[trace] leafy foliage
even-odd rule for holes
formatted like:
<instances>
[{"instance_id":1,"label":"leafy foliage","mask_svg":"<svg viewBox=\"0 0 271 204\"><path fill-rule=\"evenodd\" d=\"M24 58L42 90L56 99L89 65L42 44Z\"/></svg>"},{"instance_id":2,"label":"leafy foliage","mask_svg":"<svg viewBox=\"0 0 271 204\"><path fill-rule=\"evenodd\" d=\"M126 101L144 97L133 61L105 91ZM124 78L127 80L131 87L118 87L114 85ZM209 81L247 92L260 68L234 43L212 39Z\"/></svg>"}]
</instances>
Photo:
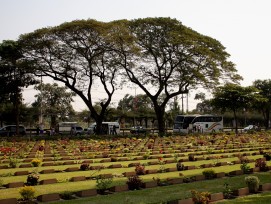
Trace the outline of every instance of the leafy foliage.
<instances>
[{"instance_id":1,"label":"leafy foliage","mask_svg":"<svg viewBox=\"0 0 271 204\"><path fill-rule=\"evenodd\" d=\"M93 20L78 20L55 27L39 29L32 33L21 36L19 41L23 48L24 61L30 68L35 70L36 75L44 75L63 83L83 100L91 112L91 116L97 123L97 133L99 134L106 110L111 102L112 96L118 87L124 86L125 82L130 82L142 89L152 103L158 121L159 131L162 135L165 131L164 113L170 99L182 94L187 93L192 89L201 86L205 88L214 88L222 80L237 82L240 78L232 62L228 61L229 55L219 41L203 35L183 25L177 19L163 18L146 18L128 21L122 20L105 23ZM100 111L94 108L93 99L93 89L95 84L101 84L106 95L100 104ZM123 77L122 84L117 83L117 77L120 73Z\"/></svg>"},{"instance_id":2,"label":"leafy foliage","mask_svg":"<svg viewBox=\"0 0 271 204\"><path fill-rule=\"evenodd\" d=\"M232 84L228 83L227 85L221 86L216 89L214 93L214 97L211 102L212 105L217 108L224 112L227 110L233 111L234 115L235 123L236 123L235 128L236 134L238 129L237 115L236 115L238 110L243 110L252 107L253 100L254 101L262 100L261 99L261 97L257 94L258 90L254 87L244 87L234 84Z\"/></svg>"},{"instance_id":3,"label":"leafy foliage","mask_svg":"<svg viewBox=\"0 0 271 204\"><path fill-rule=\"evenodd\" d=\"M211 196L209 192L199 192L195 190L191 190L192 198L193 202L196 204L206 204L210 203L211 199L210 196Z\"/></svg>"},{"instance_id":4,"label":"leafy foliage","mask_svg":"<svg viewBox=\"0 0 271 204\"><path fill-rule=\"evenodd\" d=\"M89 169L89 164L85 163L84 163L80 165L80 170L84 171Z\"/></svg>"},{"instance_id":5,"label":"leafy foliage","mask_svg":"<svg viewBox=\"0 0 271 204\"><path fill-rule=\"evenodd\" d=\"M215 178L215 171L212 169L206 169L204 170L203 170L202 174L204 175L206 179L211 179Z\"/></svg>"},{"instance_id":6,"label":"leafy foliage","mask_svg":"<svg viewBox=\"0 0 271 204\"><path fill-rule=\"evenodd\" d=\"M39 178L39 174L34 172L32 173L27 176L27 185L30 186L34 186L38 184Z\"/></svg>"},{"instance_id":7,"label":"leafy foliage","mask_svg":"<svg viewBox=\"0 0 271 204\"><path fill-rule=\"evenodd\" d=\"M250 168L251 168L248 164L247 162L244 162L240 165L240 169L244 172L242 173L246 174L250 173Z\"/></svg>"},{"instance_id":8,"label":"leafy foliage","mask_svg":"<svg viewBox=\"0 0 271 204\"><path fill-rule=\"evenodd\" d=\"M137 175L144 175L145 173L145 166L141 165L137 165L135 168L135 171Z\"/></svg>"},{"instance_id":9,"label":"leafy foliage","mask_svg":"<svg viewBox=\"0 0 271 204\"><path fill-rule=\"evenodd\" d=\"M19 192L22 198L22 199L27 201L33 199L35 196L36 191L35 190L32 186L26 186L21 188L20 188Z\"/></svg>"},{"instance_id":10,"label":"leafy foliage","mask_svg":"<svg viewBox=\"0 0 271 204\"><path fill-rule=\"evenodd\" d=\"M63 120L64 122L66 116L73 115L74 111L72 107L71 102L73 102L73 98L75 95L75 93L69 92L67 92L67 87L59 87L57 83L52 83L54 84L40 84L36 86L35 85L35 89L39 90L39 92L35 97L38 99L34 102L33 106L41 106L42 103L43 115L48 115L51 119L51 127L55 127L57 122L57 118L60 117L62 122Z\"/></svg>"},{"instance_id":11,"label":"leafy foliage","mask_svg":"<svg viewBox=\"0 0 271 204\"><path fill-rule=\"evenodd\" d=\"M126 182L128 186L129 190L139 190L141 187L143 183L142 182L142 181L139 176L135 175L137 176L128 177L128 181Z\"/></svg>"},{"instance_id":12,"label":"leafy foliage","mask_svg":"<svg viewBox=\"0 0 271 204\"><path fill-rule=\"evenodd\" d=\"M260 171L265 171L269 170L269 169L266 162L264 158L260 158L256 159L255 163L255 167L259 167L260 169Z\"/></svg>"},{"instance_id":13,"label":"leafy foliage","mask_svg":"<svg viewBox=\"0 0 271 204\"><path fill-rule=\"evenodd\" d=\"M23 88L36 83L36 81L31 73L27 72L24 68L21 62L22 55L21 52L21 45L17 42L10 40L5 40L0 45L0 91L1 95L0 96L0 106L1 108L1 103L5 104L10 102L13 106L13 116L15 116L12 120L16 122L18 128L19 123L20 108L22 103L22 92ZM17 134L19 132L17 127Z\"/></svg>"},{"instance_id":14,"label":"leafy foliage","mask_svg":"<svg viewBox=\"0 0 271 204\"><path fill-rule=\"evenodd\" d=\"M113 178L106 178L105 176L101 175L100 175L96 177L96 183L97 189L101 191L101 193L104 193L105 190L109 189L109 188L113 181Z\"/></svg>"},{"instance_id":15,"label":"leafy foliage","mask_svg":"<svg viewBox=\"0 0 271 204\"><path fill-rule=\"evenodd\" d=\"M259 185L260 181L258 177L256 176L247 176L249 177L245 177L245 182L248 186L250 192L253 193L257 192L259 188Z\"/></svg>"},{"instance_id":16,"label":"leafy foliage","mask_svg":"<svg viewBox=\"0 0 271 204\"><path fill-rule=\"evenodd\" d=\"M224 186L223 192L224 198L229 199L233 197L233 192L228 182L226 182L225 181Z\"/></svg>"},{"instance_id":17,"label":"leafy foliage","mask_svg":"<svg viewBox=\"0 0 271 204\"><path fill-rule=\"evenodd\" d=\"M271 81L270 79L268 80L257 80L253 82L253 86L257 88L259 90L259 94L262 98L262 100L258 101L259 102L253 104L253 107L263 114L261 115L263 115L265 122L265 128L268 129L269 127L270 114L271 106Z\"/></svg>"}]
</instances>

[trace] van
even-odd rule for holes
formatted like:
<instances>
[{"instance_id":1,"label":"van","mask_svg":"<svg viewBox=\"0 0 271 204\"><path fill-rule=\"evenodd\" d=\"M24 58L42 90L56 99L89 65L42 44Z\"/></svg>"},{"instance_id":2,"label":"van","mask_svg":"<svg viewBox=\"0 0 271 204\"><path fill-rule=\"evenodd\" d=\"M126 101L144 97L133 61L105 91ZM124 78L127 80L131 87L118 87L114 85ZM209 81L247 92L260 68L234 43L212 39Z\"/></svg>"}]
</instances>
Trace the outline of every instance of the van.
<instances>
[{"instance_id":1,"label":"van","mask_svg":"<svg viewBox=\"0 0 271 204\"><path fill-rule=\"evenodd\" d=\"M16 135L16 125L9 125L5 126L1 128L0 129L0 136L11 136ZM19 135L26 135L26 130L24 126L20 125L19 126Z\"/></svg>"},{"instance_id":2,"label":"van","mask_svg":"<svg viewBox=\"0 0 271 204\"><path fill-rule=\"evenodd\" d=\"M119 122L102 122L102 134L109 134L107 135L119 134L120 132L120 126ZM90 134L95 134L96 127L96 123L92 123L87 130L87 133ZM115 134L114 132L114 128L115 130Z\"/></svg>"},{"instance_id":3,"label":"van","mask_svg":"<svg viewBox=\"0 0 271 204\"><path fill-rule=\"evenodd\" d=\"M64 134L76 135L80 135L84 134L84 129L80 126L79 126L77 122L61 122L57 125L56 129L56 133L61 134L61 135Z\"/></svg>"}]
</instances>

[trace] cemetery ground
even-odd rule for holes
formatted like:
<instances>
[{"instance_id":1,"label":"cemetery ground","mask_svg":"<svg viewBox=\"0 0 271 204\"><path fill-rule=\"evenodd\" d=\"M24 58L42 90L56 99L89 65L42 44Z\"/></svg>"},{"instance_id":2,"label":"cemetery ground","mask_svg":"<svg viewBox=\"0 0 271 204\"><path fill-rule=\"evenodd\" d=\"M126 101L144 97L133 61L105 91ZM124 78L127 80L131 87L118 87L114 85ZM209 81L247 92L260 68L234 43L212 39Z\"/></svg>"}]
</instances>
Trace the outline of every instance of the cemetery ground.
<instances>
[{"instance_id":1,"label":"cemetery ground","mask_svg":"<svg viewBox=\"0 0 271 204\"><path fill-rule=\"evenodd\" d=\"M242 203L247 202L264 203L271 199L271 177L270 173L271 165L271 134L267 132L254 132L240 135L221 133L209 135L193 135L183 136L175 135L164 137L158 137L153 135L132 137L109 136L93 137L27 137L1 138L0 147L0 204L7 203L141 203L207 203L211 202L224 203ZM250 186L248 180L257 178L258 188L254 190Z\"/></svg>"}]
</instances>

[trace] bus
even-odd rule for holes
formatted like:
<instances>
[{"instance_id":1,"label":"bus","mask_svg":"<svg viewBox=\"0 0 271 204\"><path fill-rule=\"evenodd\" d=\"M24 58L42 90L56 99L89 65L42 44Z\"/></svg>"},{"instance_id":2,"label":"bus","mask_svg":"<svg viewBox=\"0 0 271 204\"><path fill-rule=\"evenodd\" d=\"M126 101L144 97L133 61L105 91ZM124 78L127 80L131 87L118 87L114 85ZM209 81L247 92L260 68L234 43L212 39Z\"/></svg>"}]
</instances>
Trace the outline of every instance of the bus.
<instances>
[{"instance_id":1,"label":"bus","mask_svg":"<svg viewBox=\"0 0 271 204\"><path fill-rule=\"evenodd\" d=\"M205 133L218 132L223 131L223 118L222 116L212 115L177 115L174 122L173 132L178 133L186 134L191 133L197 133L195 132L201 133Z\"/></svg>"}]
</instances>

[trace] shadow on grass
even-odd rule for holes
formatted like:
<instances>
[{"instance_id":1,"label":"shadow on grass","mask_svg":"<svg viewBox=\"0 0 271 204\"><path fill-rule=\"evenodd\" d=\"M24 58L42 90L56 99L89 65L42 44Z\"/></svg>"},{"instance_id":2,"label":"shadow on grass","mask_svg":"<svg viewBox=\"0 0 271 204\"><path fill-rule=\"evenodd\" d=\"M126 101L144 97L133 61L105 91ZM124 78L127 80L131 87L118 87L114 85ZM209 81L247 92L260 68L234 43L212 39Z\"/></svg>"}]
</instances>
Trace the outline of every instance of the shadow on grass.
<instances>
[{"instance_id":1,"label":"shadow on grass","mask_svg":"<svg viewBox=\"0 0 271 204\"><path fill-rule=\"evenodd\" d=\"M271 202L271 192L267 192L263 193L255 194L251 195L237 198L233 200L221 201L216 203L219 204L270 204Z\"/></svg>"}]
</instances>

